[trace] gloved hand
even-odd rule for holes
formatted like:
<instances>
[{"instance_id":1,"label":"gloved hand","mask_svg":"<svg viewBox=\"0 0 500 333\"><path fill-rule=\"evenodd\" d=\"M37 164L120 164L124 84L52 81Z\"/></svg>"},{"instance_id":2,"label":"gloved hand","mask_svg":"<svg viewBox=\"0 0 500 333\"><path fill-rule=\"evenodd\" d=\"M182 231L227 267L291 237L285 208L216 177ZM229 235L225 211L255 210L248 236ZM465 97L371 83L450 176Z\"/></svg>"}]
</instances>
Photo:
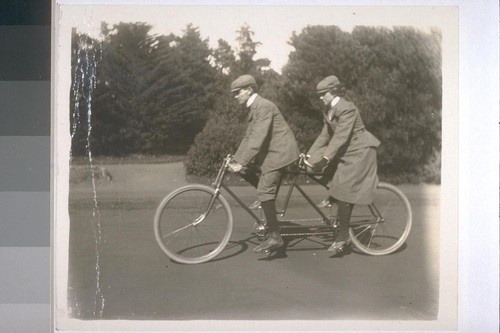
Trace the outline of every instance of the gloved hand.
<instances>
[{"instance_id":1,"label":"gloved hand","mask_svg":"<svg viewBox=\"0 0 500 333\"><path fill-rule=\"evenodd\" d=\"M313 172L322 172L325 167L326 167L329 162L329 160L323 157L318 163L314 164L312 168Z\"/></svg>"},{"instance_id":2,"label":"gloved hand","mask_svg":"<svg viewBox=\"0 0 500 333\"><path fill-rule=\"evenodd\" d=\"M242 165L235 161L232 161L228 166L230 172L237 173L242 171L243 167Z\"/></svg>"},{"instance_id":3,"label":"gloved hand","mask_svg":"<svg viewBox=\"0 0 500 333\"><path fill-rule=\"evenodd\" d=\"M310 157L310 155L305 155L304 159L303 161L306 166L312 168L313 166L308 160Z\"/></svg>"}]
</instances>

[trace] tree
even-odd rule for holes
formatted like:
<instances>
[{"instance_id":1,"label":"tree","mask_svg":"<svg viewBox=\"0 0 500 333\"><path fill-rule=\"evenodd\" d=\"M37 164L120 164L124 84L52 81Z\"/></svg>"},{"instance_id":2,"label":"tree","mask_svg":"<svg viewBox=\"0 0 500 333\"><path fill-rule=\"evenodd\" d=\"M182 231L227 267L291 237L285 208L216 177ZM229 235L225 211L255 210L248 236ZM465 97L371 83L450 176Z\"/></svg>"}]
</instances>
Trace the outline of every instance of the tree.
<instances>
[{"instance_id":1,"label":"tree","mask_svg":"<svg viewBox=\"0 0 500 333\"><path fill-rule=\"evenodd\" d=\"M210 51L207 40L202 40L199 33L198 28L188 25L185 30L182 37L169 36L160 40L153 54L155 65L151 74L151 82L146 94L149 132L145 138L148 143L147 150L154 153L185 153L193 142L195 135L201 131L207 120L216 98L213 93L216 70L209 64Z\"/></svg>"},{"instance_id":2,"label":"tree","mask_svg":"<svg viewBox=\"0 0 500 333\"><path fill-rule=\"evenodd\" d=\"M144 108L144 91L148 88L151 65L150 57L155 40L149 34L151 26L141 23L121 23L110 28L104 23L102 27L102 33L104 37L102 50L102 60L98 63L97 80L93 105L93 137L95 141L95 153L106 155L124 155L136 152L141 144L141 135L145 127L143 120Z\"/></svg>"},{"instance_id":3,"label":"tree","mask_svg":"<svg viewBox=\"0 0 500 333\"><path fill-rule=\"evenodd\" d=\"M237 32L239 36L235 39L239 42L238 58L239 56L239 61L234 63L234 74L240 75L245 74L255 74L254 72L259 69L255 65L253 58L256 53L256 48L262 43L258 42L254 42L252 38L254 33L246 23Z\"/></svg>"},{"instance_id":4,"label":"tree","mask_svg":"<svg viewBox=\"0 0 500 333\"><path fill-rule=\"evenodd\" d=\"M383 143L379 149L380 155L379 164L385 173L392 174L404 172L417 173L420 168L432 160L441 148L441 126L442 90L440 45L435 35L424 34L412 28L401 27L390 30L383 28L374 29L357 27L353 32L353 36L361 46L370 50L368 60L364 67L364 77L353 90L358 106L364 111L363 115L373 132Z\"/></svg>"},{"instance_id":5,"label":"tree","mask_svg":"<svg viewBox=\"0 0 500 333\"><path fill-rule=\"evenodd\" d=\"M105 22L102 26L102 56L95 64L98 69L95 75L95 87L92 98L91 122L93 150L96 154L108 155L185 153L192 143L196 134L200 132L206 121L216 99L214 92L214 77L216 70L210 63L209 58L211 54L207 40L202 40L197 29L191 25L187 26L182 36L154 36L150 34L151 26L143 23L121 23L110 28ZM85 62L85 58L81 59L77 57L83 46L75 34L73 42L73 68L77 71ZM81 145L74 151L85 152ZM84 51L91 48L85 47Z\"/></svg>"},{"instance_id":6,"label":"tree","mask_svg":"<svg viewBox=\"0 0 500 333\"><path fill-rule=\"evenodd\" d=\"M214 62L215 66L219 72L226 75L229 74L232 68L236 62L236 59L233 51L232 50L230 45L225 40L219 39L218 41L218 45L217 49L213 50L212 55Z\"/></svg>"}]
</instances>

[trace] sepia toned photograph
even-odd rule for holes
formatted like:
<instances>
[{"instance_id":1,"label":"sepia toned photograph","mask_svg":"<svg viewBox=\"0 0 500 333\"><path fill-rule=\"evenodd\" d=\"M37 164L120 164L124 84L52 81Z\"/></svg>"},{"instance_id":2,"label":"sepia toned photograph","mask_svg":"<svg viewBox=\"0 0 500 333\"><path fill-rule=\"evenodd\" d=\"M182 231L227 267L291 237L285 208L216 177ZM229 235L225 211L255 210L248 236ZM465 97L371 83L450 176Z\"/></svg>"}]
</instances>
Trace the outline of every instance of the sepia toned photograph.
<instances>
[{"instance_id":1,"label":"sepia toned photograph","mask_svg":"<svg viewBox=\"0 0 500 333\"><path fill-rule=\"evenodd\" d=\"M231 5L58 5L55 9L55 68L53 128L54 192L54 321L57 330L187 330L191 331L218 330L374 330L419 331L452 330L457 328L457 206L458 12L455 7L405 6L269 5L253 6Z\"/></svg>"}]
</instances>

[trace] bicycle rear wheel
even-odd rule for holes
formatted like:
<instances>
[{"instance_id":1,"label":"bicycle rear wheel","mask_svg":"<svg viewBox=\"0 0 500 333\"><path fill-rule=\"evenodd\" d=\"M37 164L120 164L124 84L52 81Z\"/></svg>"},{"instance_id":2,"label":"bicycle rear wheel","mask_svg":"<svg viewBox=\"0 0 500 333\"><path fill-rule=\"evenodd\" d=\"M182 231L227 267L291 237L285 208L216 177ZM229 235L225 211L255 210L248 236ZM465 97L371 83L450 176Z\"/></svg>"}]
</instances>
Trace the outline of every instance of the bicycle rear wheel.
<instances>
[{"instance_id":1,"label":"bicycle rear wheel","mask_svg":"<svg viewBox=\"0 0 500 333\"><path fill-rule=\"evenodd\" d=\"M214 189L203 185L188 185L175 190L163 199L157 209L154 220L154 229L156 241L161 249L168 257L177 262L187 264L196 264L208 261L217 256L226 247L232 232L233 220L231 210L229 205L223 196L218 194L216 198Z\"/></svg>"},{"instance_id":2,"label":"bicycle rear wheel","mask_svg":"<svg viewBox=\"0 0 500 333\"><path fill-rule=\"evenodd\" d=\"M376 192L374 202L369 205L355 205L351 219L351 225L349 231L352 242L360 251L370 255L384 255L392 253L402 246L410 233L412 222L412 213L410 204L407 198L399 189L392 185L387 183L379 183Z\"/></svg>"}]
</instances>

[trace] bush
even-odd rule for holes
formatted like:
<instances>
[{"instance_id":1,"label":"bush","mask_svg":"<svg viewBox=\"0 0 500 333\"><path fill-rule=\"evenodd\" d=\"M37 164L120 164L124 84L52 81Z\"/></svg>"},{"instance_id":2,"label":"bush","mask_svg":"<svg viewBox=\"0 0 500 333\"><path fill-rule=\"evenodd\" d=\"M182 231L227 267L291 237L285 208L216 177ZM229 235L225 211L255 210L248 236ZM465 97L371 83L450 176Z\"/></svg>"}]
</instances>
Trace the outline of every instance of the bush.
<instances>
[{"instance_id":1,"label":"bush","mask_svg":"<svg viewBox=\"0 0 500 333\"><path fill-rule=\"evenodd\" d=\"M441 182L441 153L436 150L433 155L429 162L421 167L420 172L420 180L427 183L431 183L440 184Z\"/></svg>"},{"instance_id":2,"label":"bush","mask_svg":"<svg viewBox=\"0 0 500 333\"><path fill-rule=\"evenodd\" d=\"M188 158L185 162L186 171L188 175L203 176L211 176L215 174L219 167L224 157L228 154L234 154L242 137L243 137L246 125L240 120L247 114L234 109L233 102L226 98L224 98L217 103L217 107L210 117L204 128L196 137L193 144L188 152Z\"/></svg>"}]
</instances>

